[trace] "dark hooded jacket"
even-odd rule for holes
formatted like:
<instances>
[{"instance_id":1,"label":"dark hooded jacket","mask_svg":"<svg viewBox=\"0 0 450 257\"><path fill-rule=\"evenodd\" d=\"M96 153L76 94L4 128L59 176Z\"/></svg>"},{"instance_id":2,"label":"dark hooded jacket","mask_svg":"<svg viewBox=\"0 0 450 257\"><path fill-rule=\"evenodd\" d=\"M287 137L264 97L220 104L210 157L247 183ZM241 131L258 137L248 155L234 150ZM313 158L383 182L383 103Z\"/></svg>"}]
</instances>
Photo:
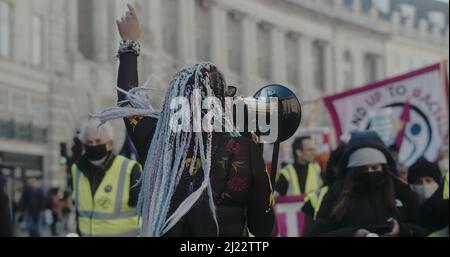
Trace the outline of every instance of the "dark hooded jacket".
<instances>
[{"instance_id":1,"label":"dark hooded jacket","mask_svg":"<svg viewBox=\"0 0 450 257\"><path fill-rule=\"evenodd\" d=\"M337 222L332 215L333 211L342 191L343 185L343 181L347 174L347 165L351 154L359 149L368 147L377 149L383 153L387 160L387 165L393 169L395 167L395 162L387 148L375 132L360 132L353 135L341 160L339 172L339 181L331 187L323 202L312 231L312 236L338 236L351 237L359 229L365 229L375 233L377 227L386 225L388 219L392 217L396 219L400 225L400 236L421 236L425 235L424 230L414 224L419 224L419 205L417 197L410 189L408 185L396 178L396 174L389 174L393 181L395 195L396 211L391 210L385 202L384 195L384 190L376 190L363 194L353 193L350 206L341 221Z\"/></svg>"},{"instance_id":2,"label":"dark hooded jacket","mask_svg":"<svg viewBox=\"0 0 450 257\"><path fill-rule=\"evenodd\" d=\"M447 183L448 187L448 181L444 179L441 183L440 187L436 191L421 207L421 211L422 225L427 228L429 232L434 232L442 229L449 226L449 216L450 218L449 209L449 199L444 199L443 195L444 193L444 189Z\"/></svg>"},{"instance_id":3,"label":"dark hooded jacket","mask_svg":"<svg viewBox=\"0 0 450 257\"><path fill-rule=\"evenodd\" d=\"M218 232L210 210L208 198L206 191L194 205L192 209L172 228L163 236L174 237L194 237L225 236L246 236L249 231L256 236L271 236L274 226L274 215L271 208L271 196L272 192L268 174L265 169L265 164L258 146L253 141L246 137L231 138L227 133L214 133L213 138L212 162L210 178L216 207L219 230ZM133 117L124 121L129 135L137 149L140 163L144 166L148 153L148 149L156 129L157 119L147 117L141 118ZM191 176L188 171L191 164L199 162L190 160L190 163L185 163L185 168L177 188L171 200L169 215L174 212L187 196L199 188L203 180L203 173L200 169ZM132 53L125 53L120 55L120 62L118 80L118 86L123 89L128 90L139 84L137 70L137 56ZM125 95L119 92L118 96L120 101L125 99Z\"/></svg>"}]
</instances>

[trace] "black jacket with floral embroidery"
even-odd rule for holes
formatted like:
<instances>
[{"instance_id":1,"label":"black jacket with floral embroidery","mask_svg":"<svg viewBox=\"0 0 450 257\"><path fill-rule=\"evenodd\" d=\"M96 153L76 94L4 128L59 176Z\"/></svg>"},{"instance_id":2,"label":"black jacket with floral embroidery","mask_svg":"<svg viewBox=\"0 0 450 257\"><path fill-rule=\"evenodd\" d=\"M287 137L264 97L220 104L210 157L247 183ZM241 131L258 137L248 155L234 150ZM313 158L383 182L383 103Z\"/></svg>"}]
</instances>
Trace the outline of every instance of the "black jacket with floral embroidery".
<instances>
[{"instance_id":1,"label":"black jacket with floral embroidery","mask_svg":"<svg viewBox=\"0 0 450 257\"><path fill-rule=\"evenodd\" d=\"M250 139L244 136L233 138L224 133L214 133L213 138L212 163L210 176L219 226L219 236L247 236L247 228L254 236L271 236L274 226L274 215L271 208L271 197L272 191L268 175L265 168L265 164L258 146ZM197 201L192 209L165 235L174 237L189 236L199 237L216 236L217 232L210 210L206 190L202 197ZM157 119L145 117L137 120L124 119L127 130L138 152L140 164L144 164L153 135L155 131ZM203 173L201 169L200 160L193 161L189 159L185 162L186 168L172 199L169 214L170 215L188 195L200 187L203 180ZM138 84L137 65L137 56L131 53L125 53L120 56L120 62L118 80L118 87L128 90ZM191 164L196 166L198 171L190 175L188 171ZM123 100L125 96L119 92L119 100Z\"/></svg>"}]
</instances>

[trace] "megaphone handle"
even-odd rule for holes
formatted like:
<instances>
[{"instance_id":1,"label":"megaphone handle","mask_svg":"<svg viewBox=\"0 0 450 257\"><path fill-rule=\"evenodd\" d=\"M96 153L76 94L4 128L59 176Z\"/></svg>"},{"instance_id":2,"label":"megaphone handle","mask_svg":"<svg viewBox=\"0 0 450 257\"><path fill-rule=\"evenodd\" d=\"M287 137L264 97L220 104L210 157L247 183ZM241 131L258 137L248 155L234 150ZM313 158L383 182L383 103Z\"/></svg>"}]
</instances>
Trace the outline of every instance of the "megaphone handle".
<instances>
[{"instance_id":1,"label":"megaphone handle","mask_svg":"<svg viewBox=\"0 0 450 257\"><path fill-rule=\"evenodd\" d=\"M278 166L278 161L280 145L280 142L276 142L274 145L272 160L271 167L271 172L270 176L272 185L275 186L275 182L276 174Z\"/></svg>"}]
</instances>

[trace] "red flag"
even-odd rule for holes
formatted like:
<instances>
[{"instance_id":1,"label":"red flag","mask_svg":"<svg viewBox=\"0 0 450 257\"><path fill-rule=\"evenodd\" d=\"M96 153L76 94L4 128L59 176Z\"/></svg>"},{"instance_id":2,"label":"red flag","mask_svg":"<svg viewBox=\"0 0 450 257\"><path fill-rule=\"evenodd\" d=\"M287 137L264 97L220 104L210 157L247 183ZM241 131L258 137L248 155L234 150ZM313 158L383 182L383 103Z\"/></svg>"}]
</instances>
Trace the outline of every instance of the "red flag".
<instances>
[{"instance_id":1,"label":"red flag","mask_svg":"<svg viewBox=\"0 0 450 257\"><path fill-rule=\"evenodd\" d=\"M400 117L401 126L398 132L395 140L398 151L400 151L403 140L405 135L405 131L408 123L409 123L411 117L410 116L411 107L408 99L403 109L402 113Z\"/></svg>"}]
</instances>

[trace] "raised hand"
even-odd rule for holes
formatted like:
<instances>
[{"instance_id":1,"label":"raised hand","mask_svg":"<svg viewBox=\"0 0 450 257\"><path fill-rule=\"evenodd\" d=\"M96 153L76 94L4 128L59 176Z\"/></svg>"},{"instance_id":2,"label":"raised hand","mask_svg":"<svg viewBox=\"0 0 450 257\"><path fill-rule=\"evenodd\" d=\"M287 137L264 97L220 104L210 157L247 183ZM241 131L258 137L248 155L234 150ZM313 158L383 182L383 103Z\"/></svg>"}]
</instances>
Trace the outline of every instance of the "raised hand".
<instances>
[{"instance_id":1,"label":"raised hand","mask_svg":"<svg viewBox=\"0 0 450 257\"><path fill-rule=\"evenodd\" d=\"M120 35L122 39L122 40L126 40L139 41L140 39L141 34L139 20L136 11L132 5L131 4L127 4L129 10L126 13L122 18L116 21Z\"/></svg>"}]
</instances>

